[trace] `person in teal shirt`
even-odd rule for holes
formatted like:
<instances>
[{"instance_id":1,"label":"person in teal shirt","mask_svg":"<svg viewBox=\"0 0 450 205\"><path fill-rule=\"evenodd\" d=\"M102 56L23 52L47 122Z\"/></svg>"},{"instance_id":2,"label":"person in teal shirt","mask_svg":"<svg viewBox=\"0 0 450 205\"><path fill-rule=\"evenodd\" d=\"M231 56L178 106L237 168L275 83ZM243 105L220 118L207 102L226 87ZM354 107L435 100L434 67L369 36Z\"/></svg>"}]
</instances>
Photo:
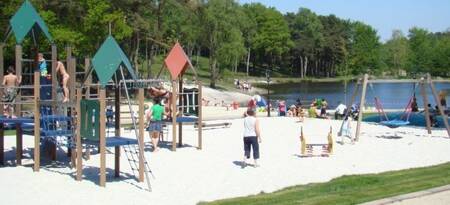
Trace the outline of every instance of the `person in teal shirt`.
<instances>
[{"instance_id":1,"label":"person in teal shirt","mask_svg":"<svg viewBox=\"0 0 450 205\"><path fill-rule=\"evenodd\" d=\"M38 56L39 62L39 66L38 64L39 71L42 77L47 77L48 73L46 61L43 54L41 53L39 53Z\"/></svg>"},{"instance_id":2,"label":"person in teal shirt","mask_svg":"<svg viewBox=\"0 0 450 205\"><path fill-rule=\"evenodd\" d=\"M150 121L149 128L151 139L152 144L154 148L154 152L158 151L159 150L158 145L159 137L162 130L162 120L165 113L164 112L164 107L159 103L161 103L159 98L155 98L154 100L154 104L150 109L149 114L148 112L147 118Z\"/></svg>"}]
</instances>

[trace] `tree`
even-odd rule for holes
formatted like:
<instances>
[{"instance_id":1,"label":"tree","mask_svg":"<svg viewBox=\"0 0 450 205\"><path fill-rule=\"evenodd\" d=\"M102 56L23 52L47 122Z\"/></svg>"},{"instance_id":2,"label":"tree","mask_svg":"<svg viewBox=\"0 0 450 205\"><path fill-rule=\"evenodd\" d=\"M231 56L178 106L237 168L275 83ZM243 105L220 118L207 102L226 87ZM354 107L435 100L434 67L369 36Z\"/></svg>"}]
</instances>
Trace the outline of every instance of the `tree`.
<instances>
[{"instance_id":1,"label":"tree","mask_svg":"<svg viewBox=\"0 0 450 205\"><path fill-rule=\"evenodd\" d=\"M289 51L293 44L290 38L289 27L282 14L273 8L268 8L259 3L254 3L245 5L244 6L245 13L255 22L256 28L255 34L251 36L251 50L253 50L257 60L261 66L264 64L270 68L273 68L276 64L280 62L282 56Z\"/></svg>"},{"instance_id":2,"label":"tree","mask_svg":"<svg viewBox=\"0 0 450 205\"><path fill-rule=\"evenodd\" d=\"M309 10L310 9L300 8L293 21L291 24L291 35L295 45L293 52L295 56L294 59L299 59L299 72L301 78L306 77L309 70L313 66L317 67L315 63L311 63L311 61L317 61L324 41L323 30L323 26L320 21L317 15ZM311 74L317 74L317 72L311 72Z\"/></svg>"},{"instance_id":3,"label":"tree","mask_svg":"<svg viewBox=\"0 0 450 205\"><path fill-rule=\"evenodd\" d=\"M400 75L402 71L407 71L409 50L408 40L404 35L401 30L394 30L391 39L386 42L384 46L385 48L386 54L386 58L385 62L388 67L389 70L392 70L394 75Z\"/></svg>"},{"instance_id":4,"label":"tree","mask_svg":"<svg viewBox=\"0 0 450 205\"><path fill-rule=\"evenodd\" d=\"M377 74L381 74L381 66L380 45L379 38L375 29L372 28L372 27L361 22L354 22L351 27L352 29L351 42L351 48L349 58L348 60L349 64L349 68L354 75L365 73Z\"/></svg>"},{"instance_id":5,"label":"tree","mask_svg":"<svg viewBox=\"0 0 450 205\"><path fill-rule=\"evenodd\" d=\"M232 63L233 55L245 52L242 35L239 26L238 18L237 17L241 15L239 6L234 0L209 0L205 6L204 12L202 17L203 31L206 41L206 45L208 49L209 53L210 82L211 87L215 88L217 79L219 78L220 71Z\"/></svg>"},{"instance_id":6,"label":"tree","mask_svg":"<svg viewBox=\"0 0 450 205\"><path fill-rule=\"evenodd\" d=\"M409 44L411 52L411 55L409 55L410 72L414 73L427 72L431 68L433 64L432 60L433 52L432 46L431 37L428 31L420 28L415 27L409 30Z\"/></svg>"}]
</instances>

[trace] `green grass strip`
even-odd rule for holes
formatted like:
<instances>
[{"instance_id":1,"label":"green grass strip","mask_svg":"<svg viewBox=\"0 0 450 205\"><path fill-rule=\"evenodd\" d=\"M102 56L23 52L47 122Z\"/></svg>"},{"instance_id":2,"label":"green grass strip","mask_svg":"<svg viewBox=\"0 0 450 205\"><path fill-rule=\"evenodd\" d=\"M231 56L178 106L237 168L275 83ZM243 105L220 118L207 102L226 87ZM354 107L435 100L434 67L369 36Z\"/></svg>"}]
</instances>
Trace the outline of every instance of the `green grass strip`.
<instances>
[{"instance_id":1,"label":"green grass strip","mask_svg":"<svg viewBox=\"0 0 450 205\"><path fill-rule=\"evenodd\" d=\"M317 183L286 188L282 190L266 194L264 193L252 196L221 200L208 203L199 203L202 204L234 204L250 204L254 205L275 204L342 204L356 204L375 200L433 188L450 184L450 163L429 167L387 172L379 174L356 175L340 177L325 183Z\"/></svg>"}]
</instances>

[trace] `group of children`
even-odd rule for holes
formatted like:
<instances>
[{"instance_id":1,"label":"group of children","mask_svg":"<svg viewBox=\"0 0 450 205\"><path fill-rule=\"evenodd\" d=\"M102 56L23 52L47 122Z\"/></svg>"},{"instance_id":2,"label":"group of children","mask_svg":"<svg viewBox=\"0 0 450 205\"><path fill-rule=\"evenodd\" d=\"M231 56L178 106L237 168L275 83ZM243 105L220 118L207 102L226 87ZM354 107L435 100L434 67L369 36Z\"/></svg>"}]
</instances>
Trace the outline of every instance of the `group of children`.
<instances>
[{"instance_id":1,"label":"group of children","mask_svg":"<svg viewBox=\"0 0 450 205\"><path fill-rule=\"evenodd\" d=\"M5 75L2 84L3 88L4 86L4 91L3 95L2 100L5 104L4 111L4 115L7 117L14 117L13 112L13 105L15 102L16 97L19 91L20 85L22 81L22 76L16 75L15 70L12 66L9 66L7 70L7 75ZM57 61L56 71L59 82L63 89L64 98L62 102L64 103L69 101L69 90L67 86L70 77L64 65L61 61ZM48 72L46 61L43 54L39 52L38 57L39 62L38 67L41 77L44 78L51 79L51 75Z\"/></svg>"}]
</instances>

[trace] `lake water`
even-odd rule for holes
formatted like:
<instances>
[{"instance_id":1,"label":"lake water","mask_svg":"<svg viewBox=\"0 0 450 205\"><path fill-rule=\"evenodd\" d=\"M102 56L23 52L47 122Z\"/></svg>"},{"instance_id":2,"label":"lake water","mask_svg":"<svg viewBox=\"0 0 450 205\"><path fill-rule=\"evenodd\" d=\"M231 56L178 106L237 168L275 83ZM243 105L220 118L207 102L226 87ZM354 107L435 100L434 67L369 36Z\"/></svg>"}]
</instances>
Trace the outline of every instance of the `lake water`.
<instances>
[{"instance_id":1,"label":"lake water","mask_svg":"<svg viewBox=\"0 0 450 205\"><path fill-rule=\"evenodd\" d=\"M351 100L351 95L353 94L355 86L355 82L348 82L346 87L344 82L303 82L301 83L271 84L270 90L271 92L270 96L271 100L287 100L288 105L295 104L297 99L300 98L303 104L312 102L315 98L325 98L329 104L331 109L335 108L338 104L340 102L347 104L346 102ZM374 107L374 96L378 97L385 109L403 109L406 105L414 92L414 83L376 83L371 86L368 85L366 96L366 105ZM450 105L450 83L435 83L435 86L438 92L444 89L447 93L447 101ZM422 98L420 94L420 86L417 84L415 91L417 98L419 108L423 108ZM427 84L426 88L429 102L435 107L436 103L431 93L431 90ZM360 101L361 92L362 88L360 88L356 99L356 103ZM260 86L266 88L265 84Z\"/></svg>"}]
</instances>

